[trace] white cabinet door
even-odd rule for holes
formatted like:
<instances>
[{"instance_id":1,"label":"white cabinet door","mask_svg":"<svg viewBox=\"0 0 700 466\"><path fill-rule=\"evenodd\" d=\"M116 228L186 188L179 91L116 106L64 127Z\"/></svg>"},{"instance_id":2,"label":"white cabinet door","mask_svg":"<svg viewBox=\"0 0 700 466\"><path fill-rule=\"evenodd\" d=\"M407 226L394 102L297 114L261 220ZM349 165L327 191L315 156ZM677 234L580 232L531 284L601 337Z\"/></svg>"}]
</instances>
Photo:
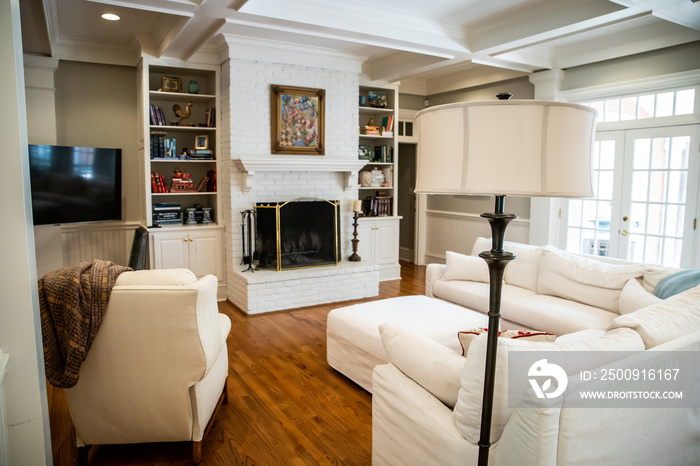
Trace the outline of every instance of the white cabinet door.
<instances>
[{"instance_id":1,"label":"white cabinet door","mask_svg":"<svg viewBox=\"0 0 700 466\"><path fill-rule=\"evenodd\" d=\"M174 232L160 233L155 234L151 233L153 252L152 256L153 260L152 264L154 268L159 269L182 268L189 268L189 244L187 234L183 232Z\"/></svg>"},{"instance_id":2,"label":"white cabinet door","mask_svg":"<svg viewBox=\"0 0 700 466\"><path fill-rule=\"evenodd\" d=\"M385 280L400 279L399 250L399 224L401 217L367 217L360 220L358 224L358 252L363 262L380 265L380 281Z\"/></svg>"},{"instance_id":3,"label":"white cabinet door","mask_svg":"<svg viewBox=\"0 0 700 466\"><path fill-rule=\"evenodd\" d=\"M385 222L376 224L375 237L375 255L377 263L381 265L393 265L398 263L398 252L399 235L398 222Z\"/></svg>"},{"instance_id":4,"label":"white cabinet door","mask_svg":"<svg viewBox=\"0 0 700 466\"><path fill-rule=\"evenodd\" d=\"M223 265L222 242L221 230L209 230L211 231L193 232L188 235L189 253L189 267L198 278L208 274L216 275L219 281L223 281Z\"/></svg>"},{"instance_id":5,"label":"white cabinet door","mask_svg":"<svg viewBox=\"0 0 700 466\"><path fill-rule=\"evenodd\" d=\"M169 232L151 231L153 254L152 252L153 267L158 269L177 268L186 268L191 270L198 278L208 274L214 274L221 283L224 279L223 260L223 234L221 229L206 230L188 231L181 230Z\"/></svg>"}]
</instances>

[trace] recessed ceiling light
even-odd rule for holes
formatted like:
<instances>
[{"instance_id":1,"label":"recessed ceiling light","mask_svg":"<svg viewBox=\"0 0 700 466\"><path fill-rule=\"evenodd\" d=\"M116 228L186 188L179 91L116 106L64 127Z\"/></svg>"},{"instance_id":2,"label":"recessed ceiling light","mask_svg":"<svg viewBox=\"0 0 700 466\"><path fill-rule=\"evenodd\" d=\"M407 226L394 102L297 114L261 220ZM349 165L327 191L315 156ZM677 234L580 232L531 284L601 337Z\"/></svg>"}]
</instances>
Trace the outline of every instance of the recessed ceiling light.
<instances>
[{"instance_id":1,"label":"recessed ceiling light","mask_svg":"<svg viewBox=\"0 0 700 466\"><path fill-rule=\"evenodd\" d=\"M111 13L105 13L100 16L103 18L103 19L111 21L116 21L120 20L120 17L118 15Z\"/></svg>"}]
</instances>

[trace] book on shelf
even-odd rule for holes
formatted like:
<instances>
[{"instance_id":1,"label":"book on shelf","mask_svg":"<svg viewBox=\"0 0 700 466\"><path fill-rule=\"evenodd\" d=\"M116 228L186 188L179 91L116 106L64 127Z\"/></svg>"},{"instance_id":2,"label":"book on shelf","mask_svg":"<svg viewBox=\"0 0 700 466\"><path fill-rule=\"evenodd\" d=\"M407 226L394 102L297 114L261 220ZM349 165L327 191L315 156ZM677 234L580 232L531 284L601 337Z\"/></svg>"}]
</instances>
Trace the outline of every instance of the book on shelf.
<instances>
[{"instance_id":1,"label":"book on shelf","mask_svg":"<svg viewBox=\"0 0 700 466\"><path fill-rule=\"evenodd\" d=\"M197 192L206 192L207 190L208 185L209 181L209 176L204 176L198 185L196 189Z\"/></svg>"},{"instance_id":2,"label":"book on shelf","mask_svg":"<svg viewBox=\"0 0 700 466\"><path fill-rule=\"evenodd\" d=\"M382 135L386 135L388 136L392 134L393 132L393 123L394 121L393 116L389 115L391 116L386 116L382 118L381 130L382 134Z\"/></svg>"},{"instance_id":3,"label":"book on shelf","mask_svg":"<svg viewBox=\"0 0 700 466\"><path fill-rule=\"evenodd\" d=\"M212 170L208 170L207 175L208 180L206 192L217 192L217 174L216 169L210 169Z\"/></svg>"},{"instance_id":4,"label":"book on shelf","mask_svg":"<svg viewBox=\"0 0 700 466\"><path fill-rule=\"evenodd\" d=\"M215 109L216 108L212 107L205 110L205 125L208 127L214 127L216 126L215 121Z\"/></svg>"},{"instance_id":5,"label":"book on shelf","mask_svg":"<svg viewBox=\"0 0 700 466\"><path fill-rule=\"evenodd\" d=\"M382 163L393 163L393 147L386 145L378 145L380 146L375 146L374 151L374 157L372 160L373 162Z\"/></svg>"},{"instance_id":6,"label":"book on shelf","mask_svg":"<svg viewBox=\"0 0 700 466\"><path fill-rule=\"evenodd\" d=\"M180 212L181 210L181 206L180 204L172 203L155 203L152 207L153 211L174 212L172 211Z\"/></svg>"},{"instance_id":7,"label":"book on shelf","mask_svg":"<svg viewBox=\"0 0 700 466\"><path fill-rule=\"evenodd\" d=\"M150 136L150 149L151 159L155 159L172 158L170 159L178 158L176 138L166 138L167 133L153 132Z\"/></svg>"},{"instance_id":8,"label":"book on shelf","mask_svg":"<svg viewBox=\"0 0 700 466\"><path fill-rule=\"evenodd\" d=\"M171 184L171 192L196 192L193 181L191 180L184 180L180 178L173 178Z\"/></svg>"},{"instance_id":9,"label":"book on shelf","mask_svg":"<svg viewBox=\"0 0 700 466\"><path fill-rule=\"evenodd\" d=\"M365 126L364 129L364 134L367 135L380 135L379 127L375 126Z\"/></svg>"},{"instance_id":10,"label":"book on shelf","mask_svg":"<svg viewBox=\"0 0 700 466\"><path fill-rule=\"evenodd\" d=\"M169 191L166 185L164 176L156 172L152 171L151 174L151 181L152 193L168 193Z\"/></svg>"}]
</instances>

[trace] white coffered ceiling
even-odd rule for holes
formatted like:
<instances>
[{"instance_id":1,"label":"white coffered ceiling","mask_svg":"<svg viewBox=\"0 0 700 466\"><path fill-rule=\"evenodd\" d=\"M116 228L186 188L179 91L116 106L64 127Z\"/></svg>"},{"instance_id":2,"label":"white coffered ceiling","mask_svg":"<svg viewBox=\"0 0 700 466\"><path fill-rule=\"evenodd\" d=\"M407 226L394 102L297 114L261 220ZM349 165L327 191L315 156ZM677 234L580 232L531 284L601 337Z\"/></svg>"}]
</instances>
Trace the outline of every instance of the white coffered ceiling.
<instances>
[{"instance_id":1,"label":"white coffered ceiling","mask_svg":"<svg viewBox=\"0 0 700 466\"><path fill-rule=\"evenodd\" d=\"M264 44L268 49L289 50L306 50L354 61L371 80L412 81L443 80L450 76L479 76L482 81L505 79L544 69L567 68L693 42L700 48L700 2L683 0L318 0L20 0L25 52L75 60L134 65L142 54L186 60L204 54L218 57L225 48ZM98 16L105 12L115 12L123 18L117 22L104 21Z\"/></svg>"}]
</instances>

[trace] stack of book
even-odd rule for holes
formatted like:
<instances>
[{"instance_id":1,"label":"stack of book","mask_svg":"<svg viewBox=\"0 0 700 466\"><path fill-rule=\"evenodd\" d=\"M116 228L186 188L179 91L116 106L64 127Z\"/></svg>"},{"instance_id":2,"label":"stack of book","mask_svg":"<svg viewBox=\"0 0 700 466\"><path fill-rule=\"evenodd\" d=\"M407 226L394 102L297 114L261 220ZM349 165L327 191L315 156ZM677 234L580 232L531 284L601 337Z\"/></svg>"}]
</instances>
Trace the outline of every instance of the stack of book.
<instances>
[{"instance_id":1,"label":"stack of book","mask_svg":"<svg viewBox=\"0 0 700 466\"><path fill-rule=\"evenodd\" d=\"M171 185L171 192L196 192L197 190L195 189L194 182L190 179L185 180L181 178L173 178Z\"/></svg>"},{"instance_id":2,"label":"stack of book","mask_svg":"<svg viewBox=\"0 0 700 466\"><path fill-rule=\"evenodd\" d=\"M375 126L365 126L364 129L364 134L369 135L380 135L379 127Z\"/></svg>"},{"instance_id":3,"label":"stack of book","mask_svg":"<svg viewBox=\"0 0 700 466\"><path fill-rule=\"evenodd\" d=\"M151 171L151 181L152 193L168 193L169 191L165 183L165 177L157 172Z\"/></svg>"},{"instance_id":4,"label":"stack of book","mask_svg":"<svg viewBox=\"0 0 700 466\"><path fill-rule=\"evenodd\" d=\"M188 159L193 160L214 160L214 151L210 149L190 149L188 152Z\"/></svg>"},{"instance_id":5,"label":"stack of book","mask_svg":"<svg viewBox=\"0 0 700 466\"><path fill-rule=\"evenodd\" d=\"M182 221L181 208L180 204L175 204L157 203L153 205L153 226L176 225L182 225Z\"/></svg>"}]
</instances>

